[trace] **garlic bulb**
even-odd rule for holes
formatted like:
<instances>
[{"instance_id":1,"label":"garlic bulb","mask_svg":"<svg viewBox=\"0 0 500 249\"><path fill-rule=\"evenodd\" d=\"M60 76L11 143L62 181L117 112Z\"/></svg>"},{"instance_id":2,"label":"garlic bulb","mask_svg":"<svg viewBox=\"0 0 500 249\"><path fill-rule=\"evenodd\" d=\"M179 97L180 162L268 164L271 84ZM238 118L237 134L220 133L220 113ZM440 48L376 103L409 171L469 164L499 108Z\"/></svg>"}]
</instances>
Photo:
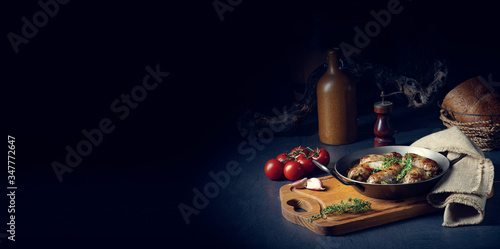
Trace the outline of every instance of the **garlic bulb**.
<instances>
[{"instance_id":1,"label":"garlic bulb","mask_svg":"<svg viewBox=\"0 0 500 249\"><path fill-rule=\"evenodd\" d=\"M311 178L307 180L306 188L308 189L315 190L324 190L327 188L324 188L320 179L316 178Z\"/></svg>"},{"instance_id":2,"label":"garlic bulb","mask_svg":"<svg viewBox=\"0 0 500 249\"><path fill-rule=\"evenodd\" d=\"M305 188L313 190L323 190L327 189L323 187L321 180L317 178L313 178L307 179L308 178L304 178L300 180L298 180L290 184L291 186L296 188L301 189Z\"/></svg>"},{"instance_id":3,"label":"garlic bulb","mask_svg":"<svg viewBox=\"0 0 500 249\"><path fill-rule=\"evenodd\" d=\"M302 178L304 179L298 180L290 184L293 187L301 189L302 188L306 188L307 182L307 178Z\"/></svg>"}]
</instances>

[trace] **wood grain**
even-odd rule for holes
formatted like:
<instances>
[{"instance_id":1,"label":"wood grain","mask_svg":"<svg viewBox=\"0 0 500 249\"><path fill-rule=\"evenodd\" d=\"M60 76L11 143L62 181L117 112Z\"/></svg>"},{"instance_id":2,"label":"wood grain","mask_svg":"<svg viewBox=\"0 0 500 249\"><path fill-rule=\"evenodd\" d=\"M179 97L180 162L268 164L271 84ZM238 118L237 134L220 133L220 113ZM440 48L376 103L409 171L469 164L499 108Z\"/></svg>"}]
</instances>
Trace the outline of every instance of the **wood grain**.
<instances>
[{"instance_id":1,"label":"wood grain","mask_svg":"<svg viewBox=\"0 0 500 249\"><path fill-rule=\"evenodd\" d=\"M280 196L282 211L282 215L289 221L295 224L305 227L314 232L321 235L338 235L352 232L401 220L438 211L439 209L434 208L426 202L426 195L400 200L385 200L372 198L364 196L355 191L351 186L344 185L331 176L328 176L320 178L327 190L321 191L317 191L305 189L296 189L287 184L280 188ZM338 204L342 199L345 203L349 197L354 198L359 198L371 202L371 210L367 212L359 214L351 214L331 215L308 222L310 216L319 214L325 206L333 204Z\"/></svg>"}]
</instances>

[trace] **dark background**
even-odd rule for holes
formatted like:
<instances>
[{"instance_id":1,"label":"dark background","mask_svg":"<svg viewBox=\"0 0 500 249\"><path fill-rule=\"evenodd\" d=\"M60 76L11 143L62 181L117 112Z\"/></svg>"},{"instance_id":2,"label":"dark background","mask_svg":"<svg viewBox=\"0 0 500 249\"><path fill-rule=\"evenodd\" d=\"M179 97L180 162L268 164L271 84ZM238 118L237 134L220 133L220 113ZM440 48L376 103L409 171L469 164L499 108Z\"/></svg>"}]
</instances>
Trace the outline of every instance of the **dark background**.
<instances>
[{"instance_id":1,"label":"dark background","mask_svg":"<svg viewBox=\"0 0 500 249\"><path fill-rule=\"evenodd\" d=\"M244 1L232 10L224 13L224 22L219 19L211 1L180 1L160 3L152 1L103 3L98 1L71 1L59 9L27 44L21 44L19 53L15 53L7 38L9 31L20 35L23 15L30 19L40 8L36 1L6 1L1 9L3 38L1 42L2 76L4 103L3 125L5 133L16 137L18 201L18 244L14 244L2 238L0 246L28 243L66 247L82 245L118 245L163 244L191 239L177 210L178 201L189 200L193 184L212 170L220 170L236 151L236 146L243 140L236 127L237 118L248 108L266 113L295 101L293 90L297 88L290 79L290 56L300 47L333 47L344 41L353 46L354 26L362 27L374 18L368 12L387 8L387 1L307 1L291 3L287 1ZM498 8L480 1L468 2L400 1L404 12L392 16L391 22L360 54L368 61L385 65L402 74L408 71L412 57L405 56L413 49L426 51L435 58L443 59L449 67L447 84L436 97L441 99L447 90L473 76L491 74L494 81L500 81L500 61ZM74 147L83 139L81 129L95 129L102 118L111 118L116 127L115 131L105 135L102 143L59 183L50 165L53 161L64 162L66 145ZM147 98L122 121L110 109L111 102L141 83L147 64L153 68L157 65L170 74L158 88L149 92ZM1 222L7 222L7 212L2 211ZM406 106L405 99L397 99L398 103ZM371 112L370 108L362 108L361 113Z\"/></svg>"}]
</instances>

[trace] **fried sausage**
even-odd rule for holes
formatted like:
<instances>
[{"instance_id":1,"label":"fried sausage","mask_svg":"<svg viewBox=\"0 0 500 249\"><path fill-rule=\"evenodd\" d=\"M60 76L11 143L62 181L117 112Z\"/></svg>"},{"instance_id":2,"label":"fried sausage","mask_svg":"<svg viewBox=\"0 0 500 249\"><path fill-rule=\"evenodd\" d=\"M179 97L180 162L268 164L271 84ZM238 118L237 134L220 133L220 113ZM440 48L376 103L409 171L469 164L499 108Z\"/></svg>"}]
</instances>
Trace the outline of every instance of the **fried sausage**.
<instances>
[{"instance_id":1,"label":"fried sausage","mask_svg":"<svg viewBox=\"0 0 500 249\"><path fill-rule=\"evenodd\" d=\"M368 177L367 182L368 183L374 183L378 184L383 183L391 184L393 183L397 183L396 176L402 171L403 167L400 163L394 163L388 167L387 168L375 173Z\"/></svg>"},{"instance_id":2,"label":"fried sausage","mask_svg":"<svg viewBox=\"0 0 500 249\"><path fill-rule=\"evenodd\" d=\"M348 178L359 181L365 182L374 170L380 167L384 163L384 159L394 157L401 159L402 157L400 153L394 152L383 154L374 154L368 155L360 159L360 163L356 166L349 170L348 174Z\"/></svg>"},{"instance_id":3,"label":"fried sausage","mask_svg":"<svg viewBox=\"0 0 500 249\"><path fill-rule=\"evenodd\" d=\"M403 177L402 183L413 183L418 182L424 180L428 178L424 169L416 167L412 167L407 173L404 178Z\"/></svg>"},{"instance_id":4,"label":"fried sausage","mask_svg":"<svg viewBox=\"0 0 500 249\"><path fill-rule=\"evenodd\" d=\"M439 168L437 162L431 159L412 153L408 153L410 154L403 156L403 161L404 163L407 159L407 155L411 156L412 160L412 166L417 167L429 172L433 175L433 174L437 173L437 172Z\"/></svg>"},{"instance_id":5,"label":"fried sausage","mask_svg":"<svg viewBox=\"0 0 500 249\"><path fill-rule=\"evenodd\" d=\"M368 166L368 164L360 164L360 165L353 167L348 173L348 178L359 181L365 182L371 174L373 170L373 169Z\"/></svg>"},{"instance_id":6,"label":"fried sausage","mask_svg":"<svg viewBox=\"0 0 500 249\"><path fill-rule=\"evenodd\" d=\"M386 158L397 157L395 158L400 159L402 158L401 154L400 154L396 152L389 152L391 153L381 154L374 154L368 155L360 159L360 165L365 164L369 167L373 169L376 169L380 167Z\"/></svg>"}]
</instances>

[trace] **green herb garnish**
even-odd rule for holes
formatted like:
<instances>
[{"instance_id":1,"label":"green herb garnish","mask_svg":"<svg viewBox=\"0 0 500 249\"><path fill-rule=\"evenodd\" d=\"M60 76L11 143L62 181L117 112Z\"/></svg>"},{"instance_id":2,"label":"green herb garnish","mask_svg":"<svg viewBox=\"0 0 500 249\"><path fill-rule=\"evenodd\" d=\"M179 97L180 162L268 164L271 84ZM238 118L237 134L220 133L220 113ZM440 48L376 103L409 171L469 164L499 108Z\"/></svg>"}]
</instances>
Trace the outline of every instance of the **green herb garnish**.
<instances>
[{"instance_id":1,"label":"green herb garnish","mask_svg":"<svg viewBox=\"0 0 500 249\"><path fill-rule=\"evenodd\" d=\"M356 214L360 213L365 212L371 209L371 204L369 201L365 201L361 199L355 198L354 199L350 197L347 201L350 203L344 203L342 199L339 204L334 204L326 206L321 212L321 214L311 216L308 220L310 222L325 215L331 214L335 214L350 213Z\"/></svg>"},{"instance_id":2,"label":"green herb garnish","mask_svg":"<svg viewBox=\"0 0 500 249\"><path fill-rule=\"evenodd\" d=\"M372 174L388 168L390 166L395 163L401 163L401 159L396 158L398 157L392 156L388 158L384 158L383 161L382 165L376 169L372 171Z\"/></svg>"},{"instance_id":3,"label":"green herb garnish","mask_svg":"<svg viewBox=\"0 0 500 249\"><path fill-rule=\"evenodd\" d=\"M404 167L400 173L396 178L397 182L398 181L405 177L406 174L411 170L412 166L412 159L408 152L404 155L406 156L406 160L403 162L405 166Z\"/></svg>"}]
</instances>

